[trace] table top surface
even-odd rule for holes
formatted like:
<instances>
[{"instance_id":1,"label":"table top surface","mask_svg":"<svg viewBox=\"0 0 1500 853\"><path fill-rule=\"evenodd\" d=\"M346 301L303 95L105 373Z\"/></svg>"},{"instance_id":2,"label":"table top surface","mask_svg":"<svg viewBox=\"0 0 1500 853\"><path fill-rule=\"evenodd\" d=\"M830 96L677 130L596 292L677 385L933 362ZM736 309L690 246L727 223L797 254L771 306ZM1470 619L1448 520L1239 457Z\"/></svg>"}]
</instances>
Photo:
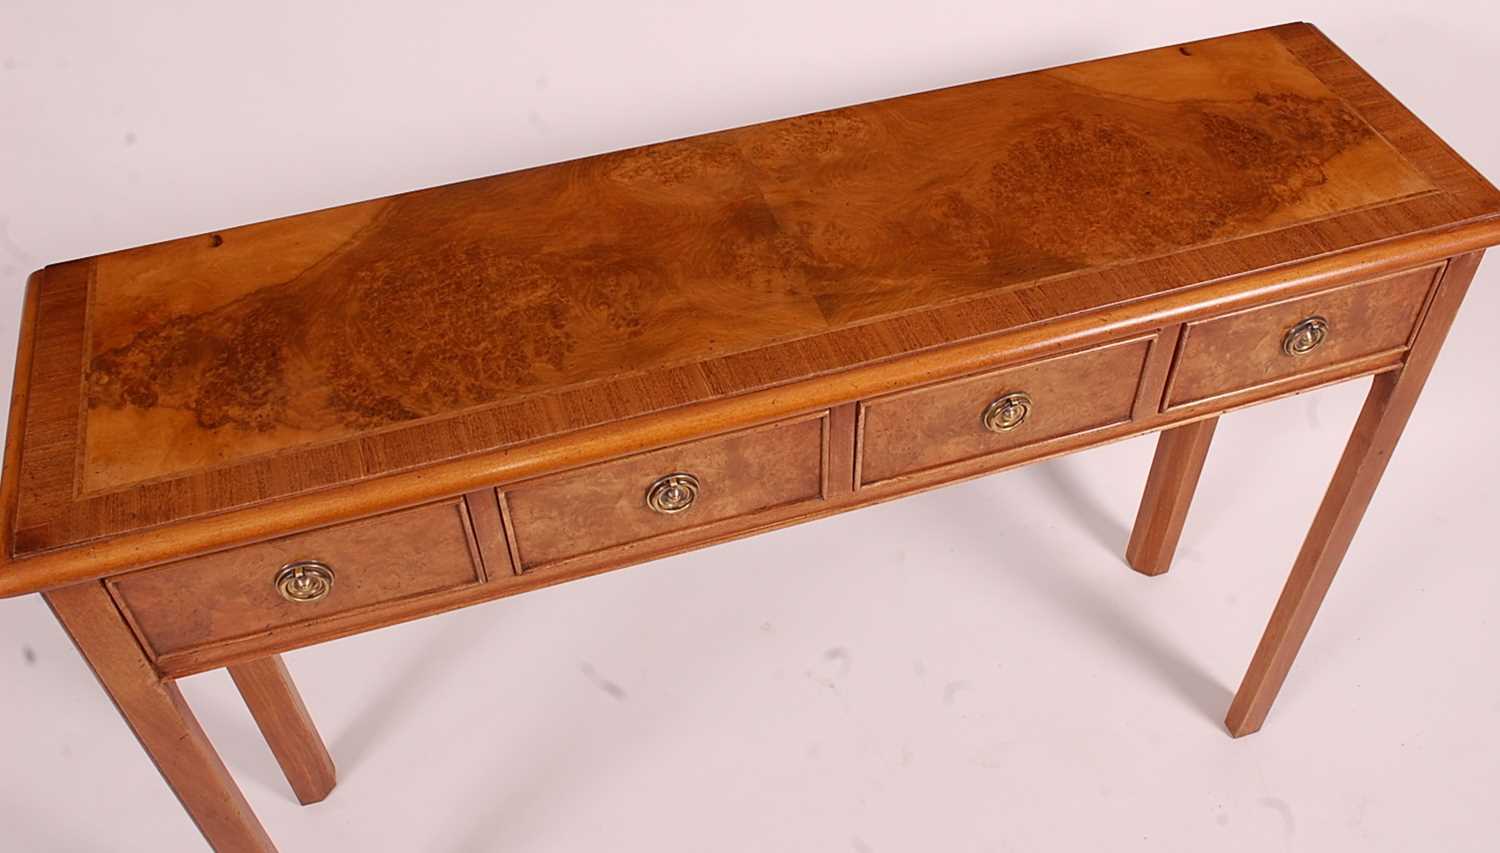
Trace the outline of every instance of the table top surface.
<instances>
[{"instance_id":1,"label":"table top surface","mask_svg":"<svg viewBox=\"0 0 1500 853\"><path fill-rule=\"evenodd\" d=\"M52 266L33 278L17 386L22 391L5 472L10 557L20 558L498 449L521 447L548 436L787 383L1362 246L1495 218L1500 195L1312 26L1292 24L735 129L250 225Z\"/></svg>"}]
</instances>

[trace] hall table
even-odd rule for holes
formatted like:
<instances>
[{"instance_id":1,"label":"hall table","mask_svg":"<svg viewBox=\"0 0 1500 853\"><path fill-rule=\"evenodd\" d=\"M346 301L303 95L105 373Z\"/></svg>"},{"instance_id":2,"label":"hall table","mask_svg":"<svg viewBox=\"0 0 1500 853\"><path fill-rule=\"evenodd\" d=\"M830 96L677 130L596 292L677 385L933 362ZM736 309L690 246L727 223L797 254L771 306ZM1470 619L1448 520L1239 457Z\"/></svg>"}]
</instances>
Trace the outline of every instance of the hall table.
<instances>
[{"instance_id":1,"label":"hall table","mask_svg":"<svg viewBox=\"0 0 1500 853\"><path fill-rule=\"evenodd\" d=\"M1219 415L1240 407L1355 378L1372 377L1368 398L1226 720L1235 737L1261 727L1418 397L1485 247L1500 242L1500 193L1311 25L1291 24L636 148L52 265L32 275L26 297L4 463L2 595L41 592L209 843L223 851L274 848L178 691L175 678L227 666L300 801L320 801L334 786L335 769L279 656L280 652L823 516L1131 436L1161 431L1126 560L1146 576L1167 571Z\"/></svg>"}]
</instances>

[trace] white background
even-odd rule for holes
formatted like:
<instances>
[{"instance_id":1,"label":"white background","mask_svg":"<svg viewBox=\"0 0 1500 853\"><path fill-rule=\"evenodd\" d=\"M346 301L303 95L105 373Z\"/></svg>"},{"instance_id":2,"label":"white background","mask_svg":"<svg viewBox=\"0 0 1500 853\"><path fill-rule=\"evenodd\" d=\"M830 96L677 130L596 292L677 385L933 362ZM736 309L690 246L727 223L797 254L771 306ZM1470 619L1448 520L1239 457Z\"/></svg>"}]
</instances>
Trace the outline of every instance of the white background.
<instances>
[{"instance_id":1,"label":"white background","mask_svg":"<svg viewBox=\"0 0 1500 853\"><path fill-rule=\"evenodd\" d=\"M225 675L188 678L183 690L283 850L706 851L1492 851L1500 847L1500 713L1495 422L1499 260L1482 270L1358 539L1264 732L1235 742L1219 726L1361 400L1362 381L1225 418L1173 574L1148 580L1120 560L1154 441L1148 437L793 529L288 655L289 662L341 768L341 785L323 805L297 807ZM1500 176L1493 98L1500 19L1489 4L948 2L566 3L100 2L5 0L0 24L0 350L10 359L25 274L56 261L441 183L856 102L1303 18L1315 22L1486 174ZM202 841L37 597L0 601L0 851L198 850Z\"/></svg>"}]
</instances>

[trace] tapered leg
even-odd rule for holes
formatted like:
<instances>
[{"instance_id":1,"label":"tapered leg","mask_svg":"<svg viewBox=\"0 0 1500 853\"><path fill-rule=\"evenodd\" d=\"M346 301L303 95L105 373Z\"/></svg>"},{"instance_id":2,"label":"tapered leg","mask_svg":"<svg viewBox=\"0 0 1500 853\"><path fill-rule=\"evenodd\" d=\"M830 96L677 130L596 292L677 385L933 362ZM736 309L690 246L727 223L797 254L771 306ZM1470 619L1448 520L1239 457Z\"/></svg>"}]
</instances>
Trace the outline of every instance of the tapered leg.
<instances>
[{"instance_id":1,"label":"tapered leg","mask_svg":"<svg viewBox=\"0 0 1500 853\"><path fill-rule=\"evenodd\" d=\"M1126 554L1127 563L1145 576L1164 574L1170 567L1218 420L1216 416L1160 432L1156 451Z\"/></svg>"},{"instance_id":2,"label":"tapered leg","mask_svg":"<svg viewBox=\"0 0 1500 853\"><path fill-rule=\"evenodd\" d=\"M271 656L228 667L231 676L300 803L306 805L324 800L333 788L337 779L334 764L280 656Z\"/></svg>"},{"instance_id":3,"label":"tapered leg","mask_svg":"<svg viewBox=\"0 0 1500 853\"><path fill-rule=\"evenodd\" d=\"M1327 491L1243 681L1227 714L1226 725L1235 738L1260 729L1322 602L1412 410L1482 253L1456 257L1449 265L1403 368L1376 377Z\"/></svg>"},{"instance_id":4,"label":"tapered leg","mask_svg":"<svg viewBox=\"0 0 1500 853\"><path fill-rule=\"evenodd\" d=\"M45 598L150 757L211 846L222 853L274 853L275 848L172 681L161 677L144 654L101 583L90 582L45 593Z\"/></svg>"}]
</instances>

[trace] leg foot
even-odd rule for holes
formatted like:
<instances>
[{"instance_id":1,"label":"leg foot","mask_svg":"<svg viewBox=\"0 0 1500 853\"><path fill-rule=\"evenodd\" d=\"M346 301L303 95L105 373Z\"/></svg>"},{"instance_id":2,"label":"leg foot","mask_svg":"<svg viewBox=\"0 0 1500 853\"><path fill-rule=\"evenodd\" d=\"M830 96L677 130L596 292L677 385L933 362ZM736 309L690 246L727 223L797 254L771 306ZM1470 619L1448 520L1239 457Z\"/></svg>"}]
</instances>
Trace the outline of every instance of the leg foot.
<instances>
[{"instance_id":1,"label":"leg foot","mask_svg":"<svg viewBox=\"0 0 1500 853\"><path fill-rule=\"evenodd\" d=\"M93 581L44 593L45 598L142 745L210 845L217 850L250 853L274 853L274 846L172 681L161 677L143 653L101 582Z\"/></svg>"},{"instance_id":2,"label":"leg foot","mask_svg":"<svg viewBox=\"0 0 1500 853\"><path fill-rule=\"evenodd\" d=\"M1138 572L1153 576L1165 573L1170 567L1218 420L1216 416L1161 432L1138 513L1126 551L1127 563Z\"/></svg>"},{"instance_id":3,"label":"leg foot","mask_svg":"<svg viewBox=\"0 0 1500 853\"><path fill-rule=\"evenodd\" d=\"M1376 376L1351 436L1242 683L1229 709L1225 725L1236 738L1259 731L1292 665L1370 501L1425 382L1482 253L1472 253L1451 260L1402 369Z\"/></svg>"},{"instance_id":4,"label":"leg foot","mask_svg":"<svg viewBox=\"0 0 1500 853\"><path fill-rule=\"evenodd\" d=\"M336 782L335 766L280 656L271 656L228 667L229 672L299 801L305 805L321 801L330 793Z\"/></svg>"}]
</instances>

